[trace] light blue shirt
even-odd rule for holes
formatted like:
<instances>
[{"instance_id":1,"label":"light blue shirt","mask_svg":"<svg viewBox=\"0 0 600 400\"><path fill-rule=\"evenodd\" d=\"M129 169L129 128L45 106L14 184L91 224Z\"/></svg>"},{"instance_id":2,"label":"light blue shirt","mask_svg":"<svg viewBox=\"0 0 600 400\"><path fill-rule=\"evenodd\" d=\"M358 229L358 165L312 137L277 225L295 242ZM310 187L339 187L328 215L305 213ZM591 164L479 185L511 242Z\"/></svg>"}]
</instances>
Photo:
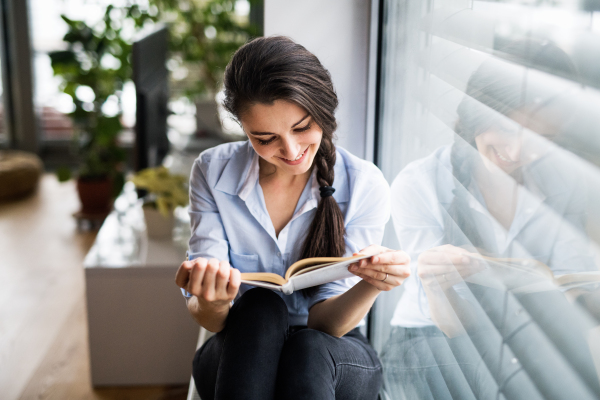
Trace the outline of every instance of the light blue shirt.
<instances>
[{"instance_id":1,"label":"light blue shirt","mask_svg":"<svg viewBox=\"0 0 600 400\"><path fill-rule=\"evenodd\" d=\"M224 144L203 152L195 161L190 178L190 211L192 235L189 242L188 256L190 260L201 257L229 261L232 266L243 272L272 272L283 276L288 267L298 260L310 224L314 218L320 197L319 186L314 171L301 195L291 220L277 236L266 207L263 192L259 182L258 156L249 141ZM389 187L380 170L371 163L361 159L338 147L335 167L334 196L344 216L346 232L345 242L346 246L345 256L349 256L372 244L381 244L385 226L390 216L390 202ZM288 308L290 325L307 325L308 311L313 305L330 297L344 293L360 279L351 278L321 285L313 296L305 297L300 291L286 296L280 293ZM242 284L238 296L253 287Z\"/></svg>"}]
</instances>

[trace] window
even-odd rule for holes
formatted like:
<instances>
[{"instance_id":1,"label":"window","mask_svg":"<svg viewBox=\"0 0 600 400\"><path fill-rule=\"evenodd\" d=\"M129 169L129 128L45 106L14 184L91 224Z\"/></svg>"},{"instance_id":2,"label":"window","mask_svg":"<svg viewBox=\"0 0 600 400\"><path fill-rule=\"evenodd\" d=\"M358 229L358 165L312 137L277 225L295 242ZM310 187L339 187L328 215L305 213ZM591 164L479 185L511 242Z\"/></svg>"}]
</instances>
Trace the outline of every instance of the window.
<instances>
[{"instance_id":1,"label":"window","mask_svg":"<svg viewBox=\"0 0 600 400\"><path fill-rule=\"evenodd\" d=\"M383 244L406 251L411 257L411 276L399 290L381 296L374 313L374 342L384 365L384 393L390 399L594 399L600 397L600 247L600 17L598 1L473 1L449 0L409 1L383 0L378 161L392 188L392 218Z\"/></svg>"},{"instance_id":2,"label":"window","mask_svg":"<svg viewBox=\"0 0 600 400\"><path fill-rule=\"evenodd\" d=\"M73 135L73 124L68 114L74 110L73 98L60 90L61 79L53 74L49 52L66 49L66 44L63 40L63 36L67 33L68 26L61 17L63 14L74 20L84 20L88 25L93 26L100 22L103 16L107 1L97 0L29 0L31 35L33 54L32 66L34 78L34 104L38 120L41 139L45 141L69 141Z\"/></svg>"},{"instance_id":3,"label":"window","mask_svg":"<svg viewBox=\"0 0 600 400\"><path fill-rule=\"evenodd\" d=\"M0 149L9 147L9 136L6 128L5 113L4 100L5 102L4 89L2 79L0 79ZM0 70L1 72L3 67L2 60L0 60Z\"/></svg>"}]
</instances>

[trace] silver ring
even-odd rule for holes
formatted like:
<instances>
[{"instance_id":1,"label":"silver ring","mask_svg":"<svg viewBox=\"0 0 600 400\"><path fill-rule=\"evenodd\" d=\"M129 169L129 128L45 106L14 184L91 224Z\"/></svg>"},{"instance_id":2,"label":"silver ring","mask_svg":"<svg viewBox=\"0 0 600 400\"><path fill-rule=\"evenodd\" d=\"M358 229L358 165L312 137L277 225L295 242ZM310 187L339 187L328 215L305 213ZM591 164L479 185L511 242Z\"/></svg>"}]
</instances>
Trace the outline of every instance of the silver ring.
<instances>
[{"instance_id":1,"label":"silver ring","mask_svg":"<svg viewBox=\"0 0 600 400\"><path fill-rule=\"evenodd\" d=\"M384 279L383 278L382 282L385 282L388 277L388 273L386 273L386 275Z\"/></svg>"}]
</instances>

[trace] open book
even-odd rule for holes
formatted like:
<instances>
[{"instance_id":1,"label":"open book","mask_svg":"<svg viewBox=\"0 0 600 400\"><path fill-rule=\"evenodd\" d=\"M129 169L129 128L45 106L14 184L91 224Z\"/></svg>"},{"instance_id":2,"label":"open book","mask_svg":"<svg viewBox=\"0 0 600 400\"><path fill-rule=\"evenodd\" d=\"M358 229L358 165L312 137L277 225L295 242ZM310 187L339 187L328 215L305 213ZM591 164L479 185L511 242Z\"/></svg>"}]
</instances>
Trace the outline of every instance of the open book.
<instances>
[{"instance_id":1,"label":"open book","mask_svg":"<svg viewBox=\"0 0 600 400\"><path fill-rule=\"evenodd\" d=\"M348 265L360 260L371 257L376 254L361 255L350 257L319 257L300 260L290 266L286 272L285 277L279 275L274 273L262 272L241 274L241 282L247 284L270 289L288 294L298 290L319 285L338 280L357 276L348 271Z\"/></svg>"}]
</instances>

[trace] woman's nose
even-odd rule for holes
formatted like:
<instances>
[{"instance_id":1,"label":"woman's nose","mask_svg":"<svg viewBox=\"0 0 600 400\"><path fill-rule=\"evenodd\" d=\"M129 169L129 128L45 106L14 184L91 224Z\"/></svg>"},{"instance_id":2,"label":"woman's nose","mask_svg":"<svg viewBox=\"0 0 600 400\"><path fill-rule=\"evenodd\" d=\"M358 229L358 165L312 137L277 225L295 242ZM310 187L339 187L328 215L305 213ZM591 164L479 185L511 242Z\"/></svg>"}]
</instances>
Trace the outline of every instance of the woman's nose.
<instances>
[{"instance_id":1,"label":"woman's nose","mask_svg":"<svg viewBox=\"0 0 600 400\"><path fill-rule=\"evenodd\" d=\"M505 149L506 153L510 159L510 160L515 162L520 161L521 157L522 145L522 141L520 138L512 141L508 144L506 145Z\"/></svg>"},{"instance_id":2,"label":"woman's nose","mask_svg":"<svg viewBox=\"0 0 600 400\"><path fill-rule=\"evenodd\" d=\"M291 160L295 159L298 155L300 148L299 144L292 140L283 140L283 148L281 149L282 155L285 158Z\"/></svg>"}]
</instances>

